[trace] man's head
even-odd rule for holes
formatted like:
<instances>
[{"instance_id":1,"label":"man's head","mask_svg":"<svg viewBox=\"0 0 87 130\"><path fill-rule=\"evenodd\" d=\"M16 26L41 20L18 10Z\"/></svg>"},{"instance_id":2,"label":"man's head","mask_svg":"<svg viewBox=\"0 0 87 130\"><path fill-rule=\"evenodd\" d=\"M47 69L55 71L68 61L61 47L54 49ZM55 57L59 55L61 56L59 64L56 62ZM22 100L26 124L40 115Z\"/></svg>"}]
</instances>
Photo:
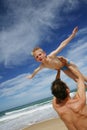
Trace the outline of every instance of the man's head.
<instances>
[{"instance_id":1,"label":"man's head","mask_svg":"<svg viewBox=\"0 0 87 130\"><path fill-rule=\"evenodd\" d=\"M32 54L36 60L36 61L40 62L44 62L43 61L46 56L46 53L43 51L44 50L39 47L37 47L33 49Z\"/></svg>"},{"instance_id":2,"label":"man's head","mask_svg":"<svg viewBox=\"0 0 87 130\"><path fill-rule=\"evenodd\" d=\"M67 85L61 80L60 79L56 79L52 84L51 89L52 93L58 100L60 102L64 100L68 97L69 93L69 89Z\"/></svg>"}]
</instances>

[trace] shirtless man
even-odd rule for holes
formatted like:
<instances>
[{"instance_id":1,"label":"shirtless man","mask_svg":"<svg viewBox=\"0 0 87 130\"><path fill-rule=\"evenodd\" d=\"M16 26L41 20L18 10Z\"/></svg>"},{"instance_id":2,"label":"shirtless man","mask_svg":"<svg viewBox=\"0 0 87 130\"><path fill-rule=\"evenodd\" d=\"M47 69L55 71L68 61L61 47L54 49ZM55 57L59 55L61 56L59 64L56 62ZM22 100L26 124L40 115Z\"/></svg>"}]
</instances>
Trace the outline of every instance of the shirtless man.
<instances>
[{"instance_id":1,"label":"shirtless man","mask_svg":"<svg viewBox=\"0 0 87 130\"><path fill-rule=\"evenodd\" d=\"M80 73L77 71L76 73L78 77L77 82L77 91L74 97L72 99L69 94L70 93L70 89L69 88L66 84L67 83L65 83L59 79L59 75L57 75L57 79L52 83L52 88L51 86L52 93L55 97L53 99L53 106L55 110L58 114L65 124L67 126L68 130L87 130L87 111L86 98L86 94L85 89L84 80Z\"/></svg>"}]
</instances>

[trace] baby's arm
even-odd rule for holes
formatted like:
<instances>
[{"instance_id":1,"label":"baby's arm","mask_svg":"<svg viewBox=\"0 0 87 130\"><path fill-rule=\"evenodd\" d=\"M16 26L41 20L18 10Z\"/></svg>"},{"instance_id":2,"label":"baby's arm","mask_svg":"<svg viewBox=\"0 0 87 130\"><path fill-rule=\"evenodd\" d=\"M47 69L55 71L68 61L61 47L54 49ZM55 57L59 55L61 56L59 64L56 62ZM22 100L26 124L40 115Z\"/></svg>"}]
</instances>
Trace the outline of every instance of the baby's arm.
<instances>
[{"instance_id":1,"label":"baby's arm","mask_svg":"<svg viewBox=\"0 0 87 130\"><path fill-rule=\"evenodd\" d=\"M28 76L27 77L27 78L32 79L40 70L44 68L45 67L41 64L38 68L36 68L32 74Z\"/></svg>"},{"instance_id":2,"label":"baby's arm","mask_svg":"<svg viewBox=\"0 0 87 130\"><path fill-rule=\"evenodd\" d=\"M52 52L51 51L51 55L57 55L57 53L58 53L71 41L75 36L78 30L78 27L75 27L72 32L72 33L68 38L63 41L57 49Z\"/></svg>"}]
</instances>

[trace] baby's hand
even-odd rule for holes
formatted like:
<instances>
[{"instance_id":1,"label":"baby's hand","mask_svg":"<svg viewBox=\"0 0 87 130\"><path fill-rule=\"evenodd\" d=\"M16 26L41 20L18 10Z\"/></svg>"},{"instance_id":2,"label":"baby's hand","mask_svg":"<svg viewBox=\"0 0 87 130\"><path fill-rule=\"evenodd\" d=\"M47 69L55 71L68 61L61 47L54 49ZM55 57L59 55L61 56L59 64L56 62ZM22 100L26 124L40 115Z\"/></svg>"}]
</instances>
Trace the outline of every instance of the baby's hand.
<instances>
[{"instance_id":1,"label":"baby's hand","mask_svg":"<svg viewBox=\"0 0 87 130\"><path fill-rule=\"evenodd\" d=\"M33 78L32 75L28 75L30 76L26 76L26 78L31 79Z\"/></svg>"},{"instance_id":2,"label":"baby's hand","mask_svg":"<svg viewBox=\"0 0 87 130\"><path fill-rule=\"evenodd\" d=\"M76 26L73 31L72 33L75 34L78 32L78 26Z\"/></svg>"}]
</instances>

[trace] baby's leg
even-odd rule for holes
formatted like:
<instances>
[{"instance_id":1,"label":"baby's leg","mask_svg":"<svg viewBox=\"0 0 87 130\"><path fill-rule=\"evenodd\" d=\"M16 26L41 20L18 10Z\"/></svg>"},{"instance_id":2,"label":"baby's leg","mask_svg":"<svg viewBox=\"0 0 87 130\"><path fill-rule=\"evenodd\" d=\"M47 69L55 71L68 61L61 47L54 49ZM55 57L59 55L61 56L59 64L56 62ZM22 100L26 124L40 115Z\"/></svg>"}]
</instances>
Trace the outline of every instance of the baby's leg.
<instances>
[{"instance_id":1,"label":"baby's leg","mask_svg":"<svg viewBox=\"0 0 87 130\"><path fill-rule=\"evenodd\" d=\"M74 63L70 62L71 63L66 66L72 71L72 67L73 68L81 74L85 81L86 83L87 81L87 76L85 76L80 72L78 68Z\"/></svg>"},{"instance_id":2,"label":"baby's leg","mask_svg":"<svg viewBox=\"0 0 87 130\"><path fill-rule=\"evenodd\" d=\"M64 72L64 73L76 82L78 81L78 77L71 71L74 71L72 70L76 68L73 68L71 65L70 67L62 71ZM78 69L77 70L74 70L76 71L74 72L79 71L80 75L81 73ZM84 83L86 88L87 88L87 84L85 83ZM69 68L70 68L70 69L69 70Z\"/></svg>"},{"instance_id":3,"label":"baby's leg","mask_svg":"<svg viewBox=\"0 0 87 130\"><path fill-rule=\"evenodd\" d=\"M77 78L79 78L77 76L73 74L71 70L67 68L68 69L63 70L63 71L65 74L76 82L77 82Z\"/></svg>"}]
</instances>

